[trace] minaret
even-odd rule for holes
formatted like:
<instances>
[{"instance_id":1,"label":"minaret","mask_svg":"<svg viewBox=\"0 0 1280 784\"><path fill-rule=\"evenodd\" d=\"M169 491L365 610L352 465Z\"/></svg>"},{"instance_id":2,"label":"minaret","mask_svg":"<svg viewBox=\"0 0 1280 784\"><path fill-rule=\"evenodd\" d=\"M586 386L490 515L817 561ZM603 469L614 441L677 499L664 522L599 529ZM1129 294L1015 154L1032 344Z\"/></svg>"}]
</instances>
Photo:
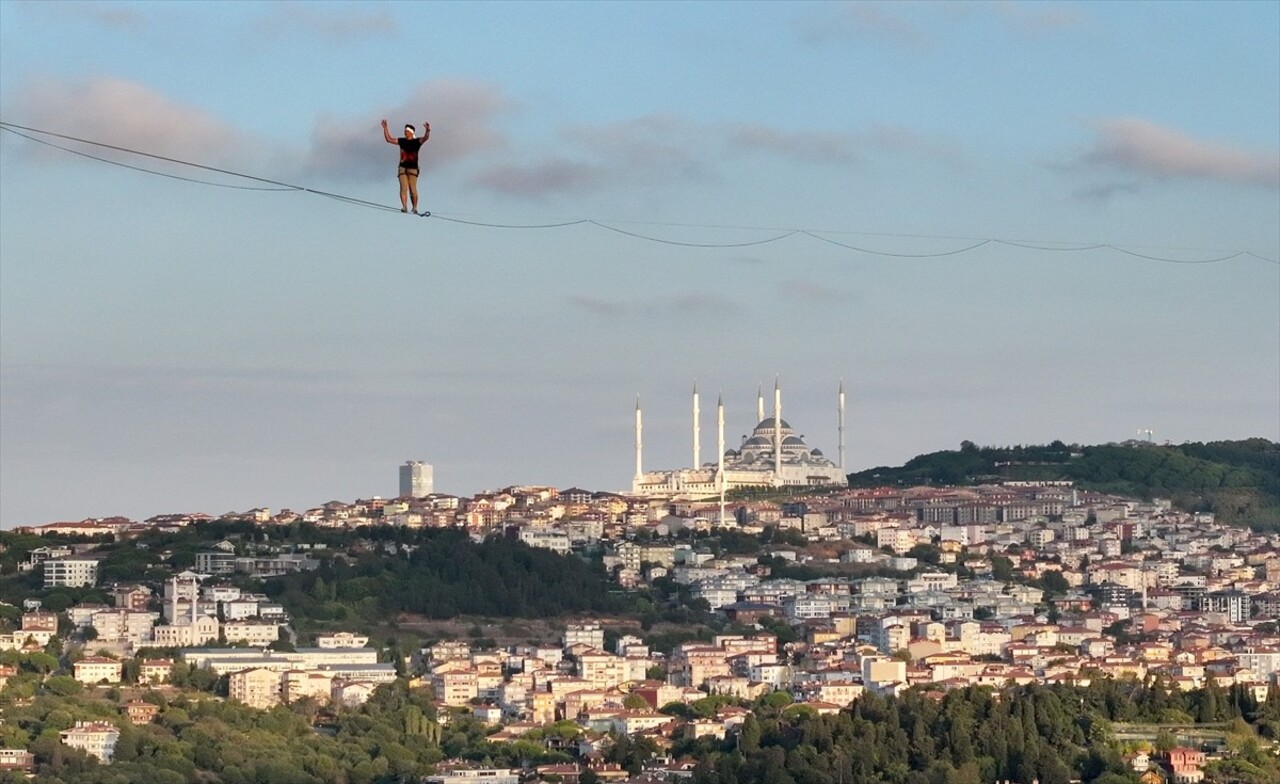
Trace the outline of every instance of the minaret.
<instances>
[{"instance_id":1,"label":"minaret","mask_svg":"<svg viewBox=\"0 0 1280 784\"><path fill-rule=\"evenodd\" d=\"M723 528L725 519L725 486L724 463L725 444L724 439L724 408L723 408L722 393L718 398L717 404L718 460L717 481L719 493L719 523Z\"/></svg>"},{"instance_id":2,"label":"minaret","mask_svg":"<svg viewBox=\"0 0 1280 784\"><path fill-rule=\"evenodd\" d=\"M774 439L775 471L775 485L782 485L781 471L782 429L780 382L776 377L774 395Z\"/></svg>"},{"instance_id":3,"label":"minaret","mask_svg":"<svg viewBox=\"0 0 1280 784\"><path fill-rule=\"evenodd\" d=\"M639 396L637 396L635 411L635 482L638 483L642 480L642 416Z\"/></svg>"},{"instance_id":4,"label":"minaret","mask_svg":"<svg viewBox=\"0 0 1280 784\"><path fill-rule=\"evenodd\" d=\"M758 389L757 406L757 416L756 420L757 424L764 421L765 415L765 406L762 388L762 384Z\"/></svg>"},{"instance_id":5,"label":"minaret","mask_svg":"<svg viewBox=\"0 0 1280 784\"><path fill-rule=\"evenodd\" d=\"M693 457L692 468L696 470L701 467L700 450L700 421L699 396L695 379L693 389L692 403L693 425L692 433Z\"/></svg>"},{"instance_id":6,"label":"minaret","mask_svg":"<svg viewBox=\"0 0 1280 784\"><path fill-rule=\"evenodd\" d=\"M845 457L845 418L846 402L844 384L842 379L840 383L838 397L838 420L839 442L839 467L843 472L846 466Z\"/></svg>"}]
</instances>

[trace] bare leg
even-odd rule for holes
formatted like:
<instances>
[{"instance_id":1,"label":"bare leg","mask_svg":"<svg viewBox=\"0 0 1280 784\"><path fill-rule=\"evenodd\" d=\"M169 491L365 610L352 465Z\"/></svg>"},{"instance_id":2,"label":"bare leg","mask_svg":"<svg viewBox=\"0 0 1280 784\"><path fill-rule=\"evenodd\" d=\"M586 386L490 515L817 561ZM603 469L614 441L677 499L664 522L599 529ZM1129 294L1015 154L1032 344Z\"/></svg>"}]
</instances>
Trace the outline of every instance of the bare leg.
<instances>
[{"instance_id":1,"label":"bare leg","mask_svg":"<svg viewBox=\"0 0 1280 784\"><path fill-rule=\"evenodd\" d=\"M410 177L405 174L399 174L398 177L400 188L400 200L402 204L402 211L408 210L408 196L410 189L409 183ZM416 192L414 198L416 204Z\"/></svg>"},{"instance_id":2,"label":"bare leg","mask_svg":"<svg viewBox=\"0 0 1280 784\"><path fill-rule=\"evenodd\" d=\"M418 209L417 174L412 174L407 176L408 186L408 190L411 201L413 211L416 213Z\"/></svg>"}]
</instances>

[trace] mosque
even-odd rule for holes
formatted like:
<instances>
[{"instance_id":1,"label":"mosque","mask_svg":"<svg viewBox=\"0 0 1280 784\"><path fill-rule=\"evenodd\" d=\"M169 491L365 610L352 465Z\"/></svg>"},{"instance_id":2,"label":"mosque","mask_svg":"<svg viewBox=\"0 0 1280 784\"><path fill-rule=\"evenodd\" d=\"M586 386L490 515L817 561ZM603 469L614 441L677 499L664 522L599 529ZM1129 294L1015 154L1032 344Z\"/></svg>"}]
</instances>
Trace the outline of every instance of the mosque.
<instances>
[{"instance_id":1,"label":"mosque","mask_svg":"<svg viewBox=\"0 0 1280 784\"><path fill-rule=\"evenodd\" d=\"M841 382L837 401L839 448L839 463L834 463L818 449L808 447L801 436L781 417L781 391L779 382L775 382L773 415L766 418L763 390L757 396L757 423L750 436L744 436L738 449L726 449L724 442L724 408L722 398L717 401L718 459L714 462L703 463L700 454L700 424L699 395L695 384L693 392L693 468L652 471L643 471L642 413L638 399L635 412L635 471L631 492L636 495L694 500L709 498L739 487L762 487L766 488L840 486L848 484L845 468L845 391Z\"/></svg>"}]
</instances>

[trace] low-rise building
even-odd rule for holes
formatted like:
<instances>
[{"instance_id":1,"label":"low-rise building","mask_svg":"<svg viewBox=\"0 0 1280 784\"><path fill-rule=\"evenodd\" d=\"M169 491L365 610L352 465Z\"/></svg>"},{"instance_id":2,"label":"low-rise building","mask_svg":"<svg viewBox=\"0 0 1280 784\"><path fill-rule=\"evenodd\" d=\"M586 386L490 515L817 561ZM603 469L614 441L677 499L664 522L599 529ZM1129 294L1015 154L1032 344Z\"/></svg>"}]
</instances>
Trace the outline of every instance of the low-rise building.
<instances>
[{"instance_id":1,"label":"low-rise building","mask_svg":"<svg viewBox=\"0 0 1280 784\"><path fill-rule=\"evenodd\" d=\"M122 665L120 661L104 657L88 657L73 664L74 679L86 685L95 685L101 683L120 683L122 674Z\"/></svg>"},{"instance_id":2,"label":"low-rise building","mask_svg":"<svg viewBox=\"0 0 1280 784\"><path fill-rule=\"evenodd\" d=\"M120 735L119 730L111 723L102 721L82 722L77 721L73 728L61 731L60 736L63 743L69 747L79 749L96 758L104 764L112 762L116 744Z\"/></svg>"}]
</instances>

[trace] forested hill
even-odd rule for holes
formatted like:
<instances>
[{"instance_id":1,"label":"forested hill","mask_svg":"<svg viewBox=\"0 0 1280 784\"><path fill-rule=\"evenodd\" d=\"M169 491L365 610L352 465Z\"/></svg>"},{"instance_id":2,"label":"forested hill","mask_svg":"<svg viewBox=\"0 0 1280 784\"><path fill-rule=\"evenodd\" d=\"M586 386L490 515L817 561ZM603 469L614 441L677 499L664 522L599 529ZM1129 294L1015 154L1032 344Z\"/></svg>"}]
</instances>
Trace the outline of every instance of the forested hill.
<instances>
[{"instance_id":1,"label":"forested hill","mask_svg":"<svg viewBox=\"0 0 1280 784\"><path fill-rule=\"evenodd\" d=\"M1073 480L1083 488L1144 498L1169 497L1181 509L1215 512L1221 521L1280 531L1280 444L1261 438L1164 446L1141 442L1092 446L1066 445L1059 441L1043 446L979 447L966 440L959 449L920 455L900 467L879 467L849 475L853 487L924 484L962 485L1004 480Z\"/></svg>"},{"instance_id":2,"label":"forested hill","mask_svg":"<svg viewBox=\"0 0 1280 784\"><path fill-rule=\"evenodd\" d=\"M629 608L629 602L617 593L602 567L574 556L563 556L500 536L475 543L463 532L450 529L423 529L412 536L413 553L407 558L386 558L379 552L369 552L354 560L332 561L318 570L293 574L267 582L267 591L301 616L315 620L342 620L347 613L368 618L388 618L405 611L433 618L449 618L459 615L542 618L574 613L615 613Z\"/></svg>"}]
</instances>

